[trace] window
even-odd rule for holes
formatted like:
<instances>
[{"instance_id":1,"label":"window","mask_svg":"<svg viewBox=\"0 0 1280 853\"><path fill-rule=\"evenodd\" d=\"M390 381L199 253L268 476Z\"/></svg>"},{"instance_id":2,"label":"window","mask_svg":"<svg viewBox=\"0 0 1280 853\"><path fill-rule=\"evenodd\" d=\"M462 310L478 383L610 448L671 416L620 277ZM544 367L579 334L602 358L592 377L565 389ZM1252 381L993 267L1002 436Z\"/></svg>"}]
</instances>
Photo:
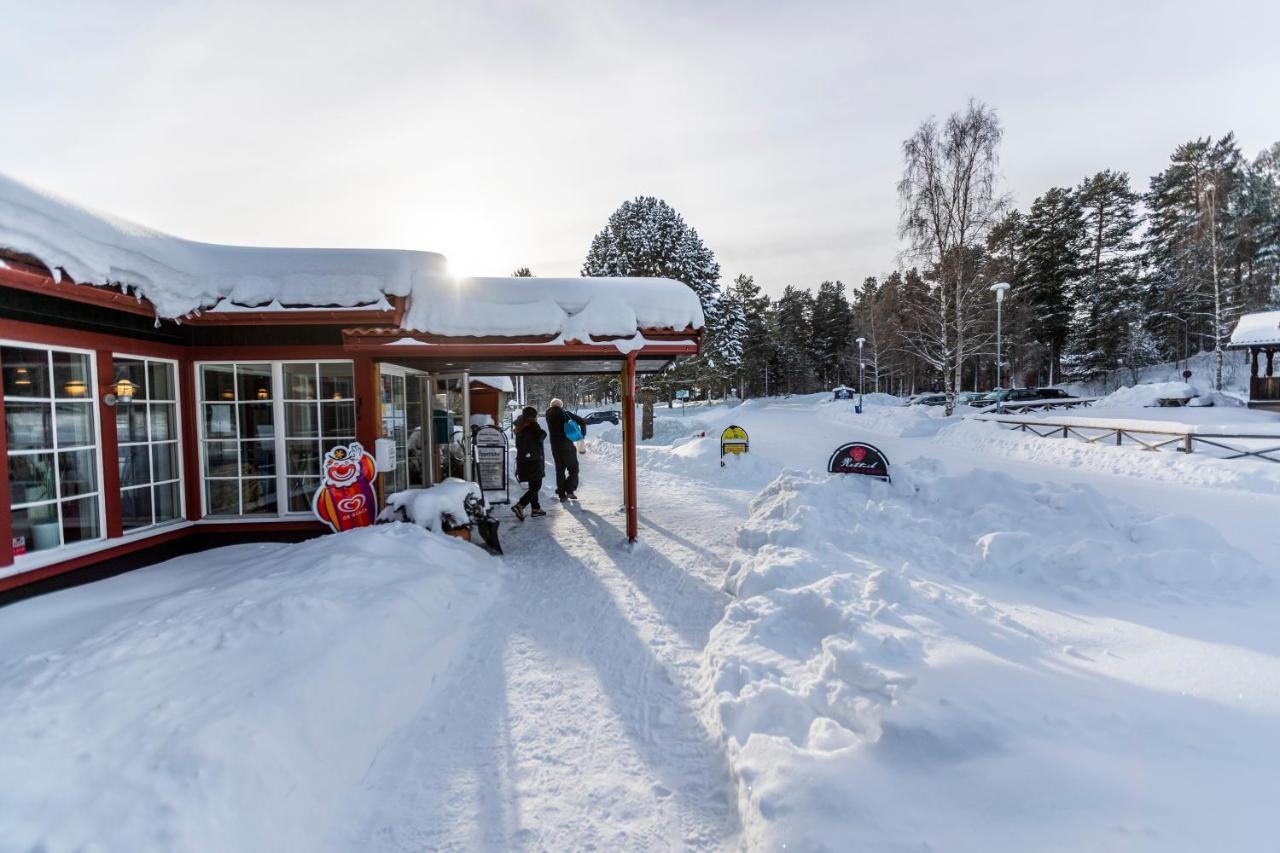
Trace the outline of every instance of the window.
<instances>
[{"instance_id":1,"label":"window","mask_svg":"<svg viewBox=\"0 0 1280 853\"><path fill-rule=\"evenodd\" d=\"M284 392L287 494L289 512L309 512L313 496L320 483L320 464L324 454L335 445L352 443L355 439L355 411L353 370L351 363L286 363L282 365Z\"/></svg>"},{"instance_id":2,"label":"window","mask_svg":"<svg viewBox=\"0 0 1280 853\"><path fill-rule=\"evenodd\" d=\"M203 452L204 493L207 515L277 514L275 423L272 389L272 365L268 363L205 365L201 367L201 413Z\"/></svg>"},{"instance_id":3,"label":"window","mask_svg":"<svg viewBox=\"0 0 1280 853\"><path fill-rule=\"evenodd\" d=\"M117 356L113 360L113 378L118 388L123 382L131 385L133 397L130 402L119 401L115 407L123 530L127 531L143 529L179 519L182 515L177 390L174 362Z\"/></svg>"},{"instance_id":4,"label":"window","mask_svg":"<svg viewBox=\"0 0 1280 853\"><path fill-rule=\"evenodd\" d=\"M351 362L308 362L219 363L200 365L201 435L203 485L206 515L275 515L310 512L312 494L318 486L322 454L334 445L355 441L354 375ZM278 499L282 489L286 499Z\"/></svg>"},{"instance_id":5,"label":"window","mask_svg":"<svg viewBox=\"0 0 1280 853\"><path fill-rule=\"evenodd\" d=\"M8 471L15 556L102 537L93 363L90 354L66 350L4 346L0 347L8 452Z\"/></svg>"}]
</instances>

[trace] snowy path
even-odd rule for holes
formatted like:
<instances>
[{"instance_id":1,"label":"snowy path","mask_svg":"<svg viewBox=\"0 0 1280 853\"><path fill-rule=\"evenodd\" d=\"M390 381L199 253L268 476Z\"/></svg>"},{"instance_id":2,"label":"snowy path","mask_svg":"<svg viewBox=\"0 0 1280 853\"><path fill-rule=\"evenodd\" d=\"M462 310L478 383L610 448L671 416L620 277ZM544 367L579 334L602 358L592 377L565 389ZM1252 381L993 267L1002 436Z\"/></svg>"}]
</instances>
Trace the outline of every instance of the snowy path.
<instances>
[{"instance_id":1,"label":"snowy path","mask_svg":"<svg viewBox=\"0 0 1280 853\"><path fill-rule=\"evenodd\" d=\"M700 654L727 601L718 586L747 494L688 483L670 475L641 472L642 546L634 554L625 549L617 467L586 455L580 505L567 510L553 499L544 502L548 518L504 523L507 573L504 593L488 614L467 660L455 670L455 683L441 684L421 715L387 743L366 774L361 814L344 845L377 850L468 849L624 850L711 849L730 844L737 831L733 784L724 757L698 719L695 682Z\"/></svg>"}]
</instances>

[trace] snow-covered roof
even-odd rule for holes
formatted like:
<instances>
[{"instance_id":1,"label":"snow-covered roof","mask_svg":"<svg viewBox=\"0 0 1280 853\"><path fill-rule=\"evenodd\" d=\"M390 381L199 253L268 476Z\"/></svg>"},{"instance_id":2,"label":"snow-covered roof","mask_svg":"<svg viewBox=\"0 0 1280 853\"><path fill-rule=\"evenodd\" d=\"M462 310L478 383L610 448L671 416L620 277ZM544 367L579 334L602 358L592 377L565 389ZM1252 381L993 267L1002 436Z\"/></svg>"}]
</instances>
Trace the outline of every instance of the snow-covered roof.
<instances>
[{"instance_id":1,"label":"snow-covered roof","mask_svg":"<svg viewBox=\"0 0 1280 853\"><path fill-rule=\"evenodd\" d=\"M442 336L557 336L557 340L589 340L591 336L638 338L637 330L702 328L704 321L699 299L687 285L666 278L462 278L449 276L445 256L433 252L351 249L300 249L227 246L190 241L88 209L0 174L0 248L35 257L58 276L65 272L75 283L124 286L152 303L160 317L179 318L196 311L274 310L296 307L386 307L388 296L408 296L402 328Z\"/></svg>"},{"instance_id":2,"label":"snow-covered roof","mask_svg":"<svg viewBox=\"0 0 1280 853\"><path fill-rule=\"evenodd\" d=\"M1231 337L1229 346L1238 347L1274 344L1280 345L1280 311L1271 311L1243 315L1240 319Z\"/></svg>"},{"instance_id":3,"label":"snow-covered roof","mask_svg":"<svg viewBox=\"0 0 1280 853\"><path fill-rule=\"evenodd\" d=\"M514 385L510 377L506 376L472 376L471 381L475 383L483 384L505 393L514 393Z\"/></svg>"}]
</instances>

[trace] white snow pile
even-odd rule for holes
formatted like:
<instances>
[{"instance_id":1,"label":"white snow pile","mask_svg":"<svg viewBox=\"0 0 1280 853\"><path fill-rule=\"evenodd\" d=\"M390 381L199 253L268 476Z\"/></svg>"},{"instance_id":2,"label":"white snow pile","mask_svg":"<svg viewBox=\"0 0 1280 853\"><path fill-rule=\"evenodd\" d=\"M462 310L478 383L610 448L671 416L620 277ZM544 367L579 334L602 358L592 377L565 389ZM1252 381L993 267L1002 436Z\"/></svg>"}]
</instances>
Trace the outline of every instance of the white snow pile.
<instances>
[{"instance_id":1,"label":"white snow pile","mask_svg":"<svg viewBox=\"0 0 1280 853\"><path fill-rule=\"evenodd\" d=\"M775 477L779 467L775 460L766 457L757 451L720 456L719 430L708 430L705 436L684 437L668 445L639 445L637 449L637 467L643 470L663 472L717 485L745 488L758 489ZM602 440L591 444L590 452L605 458L621 460L621 448L616 444Z\"/></svg>"},{"instance_id":2,"label":"white snow pile","mask_svg":"<svg viewBox=\"0 0 1280 853\"><path fill-rule=\"evenodd\" d=\"M1182 399L1194 401L1205 396L1203 392L1194 385L1181 381L1143 384L1121 387L1093 403L1091 408L1126 408L1157 407L1160 399Z\"/></svg>"},{"instance_id":3,"label":"white snow pile","mask_svg":"<svg viewBox=\"0 0 1280 853\"><path fill-rule=\"evenodd\" d=\"M0 725L5 733L0 756L0 847L16 850L331 850L331 825L386 739L422 707L434 680L463 656L473 623L498 592L500 563L473 546L398 524L359 529L294 545L246 545L214 550L6 607L0 623Z\"/></svg>"},{"instance_id":4,"label":"white snow pile","mask_svg":"<svg viewBox=\"0 0 1280 853\"><path fill-rule=\"evenodd\" d=\"M442 519L448 516L452 525L465 524L469 518L465 505L467 498L474 497L483 500L483 494L478 483L450 477L429 488L421 489L412 489L391 493L386 500L387 506L380 516L380 520L392 520L402 513L405 520L431 531L442 532Z\"/></svg>"},{"instance_id":5,"label":"white snow pile","mask_svg":"<svg viewBox=\"0 0 1280 853\"><path fill-rule=\"evenodd\" d=\"M1142 606L1153 599L1231 599L1261 586L1249 559L1208 526L1189 517L1149 515L1085 487L1030 483L983 471L951 478L932 460L896 465L894 483L787 470L754 500L724 586L738 597L710 636L703 669L709 728L723 740L736 778L746 846L758 850L1071 850L1151 831L1152 804L1186 797L1178 776L1187 759L1173 748L1134 747L1134 730L1158 708L1179 710L1178 697L1081 672L1088 656L1024 625L1022 611L1000 600L1048 596L1050 617L1091 598ZM1144 836L1150 849L1195 848L1195 837L1171 835L1162 815L1155 822L1169 845ZM1145 781L1137 787L1114 766L1124 748L1139 752L1131 760Z\"/></svg>"},{"instance_id":6,"label":"white snow pile","mask_svg":"<svg viewBox=\"0 0 1280 853\"><path fill-rule=\"evenodd\" d=\"M1280 464L1248 459L1217 459L1207 453L1148 452L1135 445L1117 446L1058 438L1043 438L976 418L967 418L952 423L937 434L936 441L942 446L995 457L1070 467L1137 479L1198 487L1221 488L1280 495ZM1266 432L1255 423L1206 425L1073 417L1065 415L1053 417L1055 421L1079 423L1087 434L1089 424L1112 424L1140 431L1144 426L1151 428L1184 428L1193 432ZM1267 439L1255 445L1276 444L1275 440ZM1153 436L1150 440L1165 440L1170 436Z\"/></svg>"},{"instance_id":7,"label":"white snow pile","mask_svg":"<svg viewBox=\"0 0 1280 853\"><path fill-rule=\"evenodd\" d=\"M443 255L428 252L339 249L298 249L222 246L178 238L113 216L88 209L0 174L0 247L36 257L58 276L62 270L76 282L101 285L121 284L154 303L159 316L173 318L216 305L222 298L243 306L286 305L349 306L379 304L386 295L408 296L415 283L447 275L447 262Z\"/></svg>"},{"instance_id":8,"label":"white snow pile","mask_svg":"<svg viewBox=\"0 0 1280 853\"><path fill-rule=\"evenodd\" d=\"M300 249L223 246L182 239L78 205L0 174L0 248L36 257L59 277L64 273L78 283L121 286L153 303L160 317L179 318L208 308L221 312L246 308L387 306L386 296L409 296L403 327L413 331L450 336L558 336L555 342L588 341L593 337L618 339L617 347L627 352L645 345L640 329L701 329L705 321L698 296L683 283L664 278L460 278L449 276L445 256L430 252L346 249Z\"/></svg>"},{"instance_id":9,"label":"white snow pile","mask_svg":"<svg viewBox=\"0 0 1280 853\"><path fill-rule=\"evenodd\" d=\"M856 413L853 401L835 401L819 410L824 418L837 423L857 427L882 434L904 437L930 437L966 413L961 406L951 420L947 418L943 407L925 406L903 406L899 400L889 395L878 395L889 399L884 402L865 403L861 414Z\"/></svg>"},{"instance_id":10,"label":"white snow pile","mask_svg":"<svg viewBox=\"0 0 1280 853\"><path fill-rule=\"evenodd\" d=\"M428 279L420 280L405 316L404 328L448 336L496 336L557 335L560 341L590 341L592 337L634 338L642 328L673 329L700 328L705 324L698 296L682 283L662 278L565 278L515 277L511 278L459 278L446 281Z\"/></svg>"}]
</instances>

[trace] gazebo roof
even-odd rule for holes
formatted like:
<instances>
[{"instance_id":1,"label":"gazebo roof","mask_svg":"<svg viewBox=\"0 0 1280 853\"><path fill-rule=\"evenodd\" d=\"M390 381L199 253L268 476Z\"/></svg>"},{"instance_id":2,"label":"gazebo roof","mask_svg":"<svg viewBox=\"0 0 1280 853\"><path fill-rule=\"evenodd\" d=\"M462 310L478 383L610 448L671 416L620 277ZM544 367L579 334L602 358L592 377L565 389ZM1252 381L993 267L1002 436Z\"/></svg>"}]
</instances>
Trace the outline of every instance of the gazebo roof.
<instances>
[{"instance_id":1,"label":"gazebo roof","mask_svg":"<svg viewBox=\"0 0 1280 853\"><path fill-rule=\"evenodd\" d=\"M1270 311L1243 315L1239 320L1228 344L1228 348L1242 348L1262 346L1280 346L1280 311Z\"/></svg>"}]
</instances>

